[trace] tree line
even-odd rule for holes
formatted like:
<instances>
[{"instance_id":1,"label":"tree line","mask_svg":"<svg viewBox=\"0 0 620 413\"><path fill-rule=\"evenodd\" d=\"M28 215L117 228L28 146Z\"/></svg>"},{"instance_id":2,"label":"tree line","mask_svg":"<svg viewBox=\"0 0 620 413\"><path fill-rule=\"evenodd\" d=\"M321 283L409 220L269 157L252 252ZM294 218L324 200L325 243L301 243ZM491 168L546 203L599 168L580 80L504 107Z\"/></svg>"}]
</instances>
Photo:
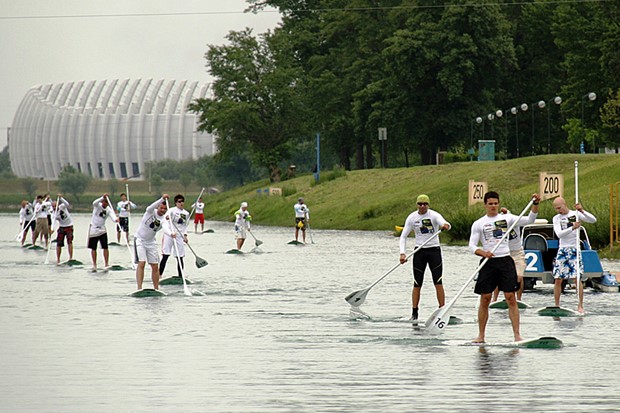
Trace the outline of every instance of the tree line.
<instances>
[{"instance_id":1,"label":"tree line","mask_svg":"<svg viewBox=\"0 0 620 413\"><path fill-rule=\"evenodd\" d=\"M309 167L315 163L315 135L320 135L321 160L350 169L374 168L382 164L396 167L435 163L437 153L446 151L464 160L475 155L478 140L494 140L497 158L580 151L593 152L604 146L620 147L620 2L605 0L561 1L508 1L456 0L439 4L429 0L247 0L253 13L273 6L281 12L282 22L276 29L256 35L249 29L229 32L226 45L210 45L205 55L209 73L213 76L212 95L193 102L189 108L200 116L200 130L216 133L219 152L213 162L229 162L234 169L234 159L243 158L245 168L261 168L273 178L283 166L296 161ZM387 141L378 141L378 128L387 128Z\"/></svg>"}]
</instances>

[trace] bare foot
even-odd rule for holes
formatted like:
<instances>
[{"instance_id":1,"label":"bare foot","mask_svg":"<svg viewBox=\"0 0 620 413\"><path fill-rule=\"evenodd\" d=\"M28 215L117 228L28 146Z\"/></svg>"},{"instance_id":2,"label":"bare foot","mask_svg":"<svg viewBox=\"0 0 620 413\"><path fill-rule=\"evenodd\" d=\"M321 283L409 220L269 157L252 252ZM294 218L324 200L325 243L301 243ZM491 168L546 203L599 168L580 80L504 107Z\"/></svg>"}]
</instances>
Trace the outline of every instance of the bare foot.
<instances>
[{"instance_id":1,"label":"bare foot","mask_svg":"<svg viewBox=\"0 0 620 413\"><path fill-rule=\"evenodd\" d=\"M476 339L472 340L472 343L484 343L485 341L485 337L483 336L478 336Z\"/></svg>"},{"instance_id":2,"label":"bare foot","mask_svg":"<svg viewBox=\"0 0 620 413\"><path fill-rule=\"evenodd\" d=\"M516 334L518 335L515 335L515 342L523 341L524 340L522 336L520 334Z\"/></svg>"},{"instance_id":3,"label":"bare foot","mask_svg":"<svg viewBox=\"0 0 620 413\"><path fill-rule=\"evenodd\" d=\"M577 311L578 313L583 315L584 313L585 315L585 309L581 306L580 305L577 309Z\"/></svg>"}]
</instances>

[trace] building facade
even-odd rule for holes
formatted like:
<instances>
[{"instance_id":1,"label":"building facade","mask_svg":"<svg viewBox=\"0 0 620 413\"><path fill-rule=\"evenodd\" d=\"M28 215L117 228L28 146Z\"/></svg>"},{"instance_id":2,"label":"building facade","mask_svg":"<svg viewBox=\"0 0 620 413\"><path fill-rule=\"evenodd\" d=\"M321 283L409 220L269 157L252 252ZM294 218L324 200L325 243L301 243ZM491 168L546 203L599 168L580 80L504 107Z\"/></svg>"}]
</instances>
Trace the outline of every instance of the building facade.
<instances>
[{"instance_id":1,"label":"building facade","mask_svg":"<svg viewBox=\"0 0 620 413\"><path fill-rule=\"evenodd\" d=\"M118 80L84 81L35 86L28 91L19 106L10 130L9 149L12 171L19 177L32 177L52 180L57 179L64 165L70 165L83 173L99 179L124 178L146 179L148 162L166 159L178 160L196 159L204 155L212 155L216 149L213 135L197 132L198 115L187 111L187 107L193 99L206 97L209 85L186 81L142 79Z\"/></svg>"}]
</instances>

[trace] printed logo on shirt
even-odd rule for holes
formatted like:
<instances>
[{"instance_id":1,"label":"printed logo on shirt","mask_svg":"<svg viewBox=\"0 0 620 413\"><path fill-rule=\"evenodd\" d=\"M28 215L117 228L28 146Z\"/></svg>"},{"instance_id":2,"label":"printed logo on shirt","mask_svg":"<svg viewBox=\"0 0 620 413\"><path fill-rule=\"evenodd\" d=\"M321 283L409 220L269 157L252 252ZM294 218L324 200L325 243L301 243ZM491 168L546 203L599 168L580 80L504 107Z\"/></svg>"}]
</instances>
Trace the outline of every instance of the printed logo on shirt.
<instances>
[{"instance_id":1,"label":"printed logo on shirt","mask_svg":"<svg viewBox=\"0 0 620 413\"><path fill-rule=\"evenodd\" d=\"M506 220L498 220L500 221L495 221L495 228L493 232L493 237L497 238L501 238L504 234L506 231L508 227L507 222Z\"/></svg>"},{"instance_id":2,"label":"printed logo on shirt","mask_svg":"<svg viewBox=\"0 0 620 413\"><path fill-rule=\"evenodd\" d=\"M156 232L160 229L161 225L160 221L157 219L153 217L152 219L151 217L151 221L148 226L150 228L154 231Z\"/></svg>"},{"instance_id":3,"label":"printed logo on shirt","mask_svg":"<svg viewBox=\"0 0 620 413\"><path fill-rule=\"evenodd\" d=\"M419 227L419 230L421 234L431 234L435 231L434 230L431 219L427 218L425 218L420 221L416 223Z\"/></svg>"}]
</instances>

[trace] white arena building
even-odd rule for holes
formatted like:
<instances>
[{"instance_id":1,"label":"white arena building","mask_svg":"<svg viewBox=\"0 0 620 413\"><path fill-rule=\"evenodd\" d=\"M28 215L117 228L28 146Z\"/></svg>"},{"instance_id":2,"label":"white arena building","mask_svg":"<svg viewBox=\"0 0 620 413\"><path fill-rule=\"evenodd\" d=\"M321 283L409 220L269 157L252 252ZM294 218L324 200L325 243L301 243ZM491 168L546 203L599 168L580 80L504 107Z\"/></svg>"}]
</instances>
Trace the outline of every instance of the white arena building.
<instances>
[{"instance_id":1,"label":"white arena building","mask_svg":"<svg viewBox=\"0 0 620 413\"><path fill-rule=\"evenodd\" d=\"M197 132L198 115L187 111L187 107L194 99L205 97L209 88L208 84L201 85L196 81L138 79L134 80L123 80L83 81L36 86L29 89L17 110L10 132L9 141L10 159L13 173L19 177L31 177L55 180L65 165L71 165L78 170L97 179L126 178L145 179L145 164L150 161L196 159L204 155L212 155L215 151L214 135Z\"/></svg>"}]
</instances>

